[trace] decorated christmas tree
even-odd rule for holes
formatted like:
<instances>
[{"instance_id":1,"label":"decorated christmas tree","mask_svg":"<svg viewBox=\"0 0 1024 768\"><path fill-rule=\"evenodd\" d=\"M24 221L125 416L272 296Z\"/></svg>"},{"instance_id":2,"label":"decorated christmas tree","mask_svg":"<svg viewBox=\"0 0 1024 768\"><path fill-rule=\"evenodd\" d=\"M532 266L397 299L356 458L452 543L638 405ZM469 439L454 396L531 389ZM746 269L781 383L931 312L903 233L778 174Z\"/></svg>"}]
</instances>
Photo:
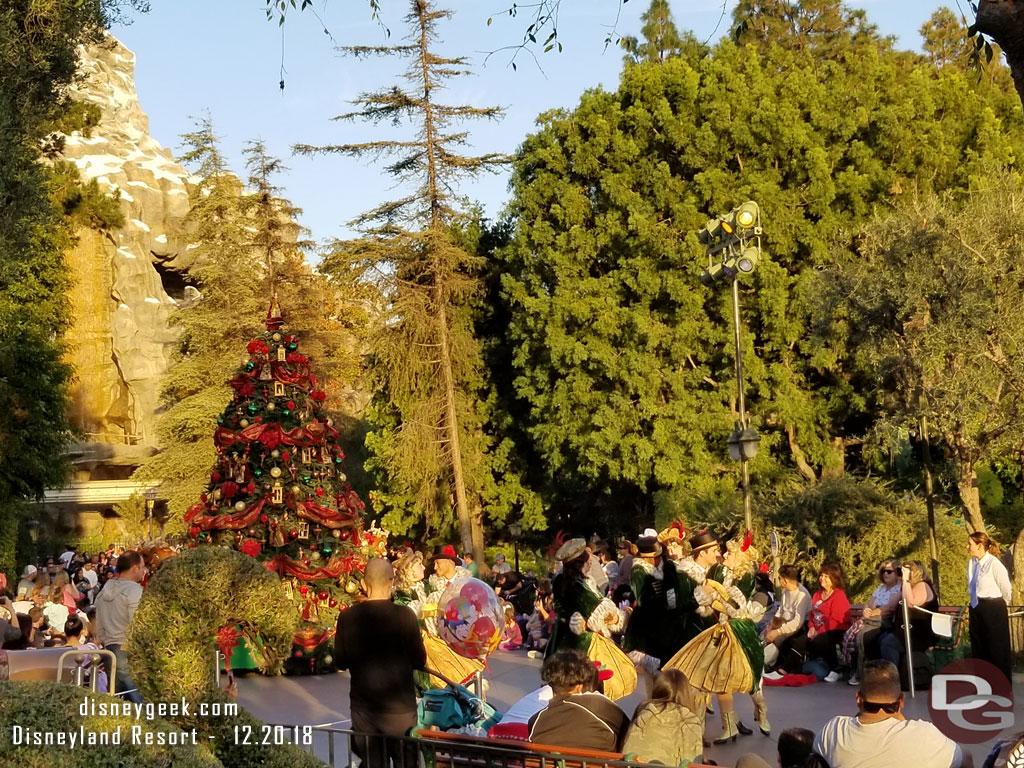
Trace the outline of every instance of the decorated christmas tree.
<instances>
[{"instance_id":1,"label":"decorated christmas tree","mask_svg":"<svg viewBox=\"0 0 1024 768\"><path fill-rule=\"evenodd\" d=\"M367 558L385 554L386 533L376 529L364 530L362 515L365 507L343 473L344 454L338 443L338 434L324 408L326 395L312 372L310 360L300 352L298 338L287 330L282 310L274 296L267 316L265 333L247 343L248 354L230 383L234 397L218 419L214 439L218 457L206 491L184 517L194 544L230 547L264 562L267 569L280 574L285 590L302 620L286 670L293 673L318 673L332 670L333 632L339 612L359 593Z\"/></svg>"}]
</instances>

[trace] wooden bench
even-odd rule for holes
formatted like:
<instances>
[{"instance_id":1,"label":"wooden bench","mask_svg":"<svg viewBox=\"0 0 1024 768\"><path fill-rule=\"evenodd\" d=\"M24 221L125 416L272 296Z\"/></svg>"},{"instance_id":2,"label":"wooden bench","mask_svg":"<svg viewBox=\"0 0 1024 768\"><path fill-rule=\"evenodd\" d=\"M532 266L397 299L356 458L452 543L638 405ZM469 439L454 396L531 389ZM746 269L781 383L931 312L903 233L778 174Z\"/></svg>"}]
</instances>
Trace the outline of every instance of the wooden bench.
<instances>
[{"instance_id":1,"label":"wooden bench","mask_svg":"<svg viewBox=\"0 0 1024 768\"><path fill-rule=\"evenodd\" d=\"M420 729L415 733L419 740L431 746L432 760L428 757L426 763L437 768L548 768L590 768L618 766L626 762L625 754L540 744L518 740L477 737L440 731ZM629 766L648 768L648 764L630 761ZM708 768L700 764L691 763L689 768Z\"/></svg>"}]
</instances>

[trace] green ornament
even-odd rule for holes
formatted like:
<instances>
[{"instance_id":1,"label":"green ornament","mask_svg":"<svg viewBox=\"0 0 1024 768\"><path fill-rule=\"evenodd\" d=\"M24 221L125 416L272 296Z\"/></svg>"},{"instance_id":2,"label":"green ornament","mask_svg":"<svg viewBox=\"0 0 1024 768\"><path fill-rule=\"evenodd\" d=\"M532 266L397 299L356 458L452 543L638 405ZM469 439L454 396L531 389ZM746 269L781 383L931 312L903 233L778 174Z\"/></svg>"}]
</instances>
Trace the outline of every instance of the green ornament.
<instances>
[{"instance_id":1,"label":"green ornament","mask_svg":"<svg viewBox=\"0 0 1024 768\"><path fill-rule=\"evenodd\" d=\"M253 472L254 477L261 477L263 474L263 470L260 468L255 468L254 467Z\"/></svg>"},{"instance_id":2,"label":"green ornament","mask_svg":"<svg viewBox=\"0 0 1024 768\"><path fill-rule=\"evenodd\" d=\"M223 424L224 422L224 418L225 417L221 416L217 418L217 423L219 424Z\"/></svg>"},{"instance_id":3,"label":"green ornament","mask_svg":"<svg viewBox=\"0 0 1024 768\"><path fill-rule=\"evenodd\" d=\"M341 457L339 456L335 456L334 459L334 463L338 464L340 465L343 461Z\"/></svg>"},{"instance_id":4,"label":"green ornament","mask_svg":"<svg viewBox=\"0 0 1024 768\"><path fill-rule=\"evenodd\" d=\"M298 346L296 342L291 342L287 344L287 349L290 351L294 351L296 350Z\"/></svg>"},{"instance_id":5,"label":"green ornament","mask_svg":"<svg viewBox=\"0 0 1024 768\"><path fill-rule=\"evenodd\" d=\"M303 481L306 485L311 485L312 478L310 475L306 475L302 477Z\"/></svg>"},{"instance_id":6,"label":"green ornament","mask_svg":"<svg viewBox=\"0 0 1024 768\"><path fill-rule=\"evenodd\" d=\"M247 406L247 410L250 415L255 415L259 410L257 404L251 404Z\"/></svg>"},{"instance_id":7,"label":"green ornament","mask_svg":"<svg viewBox=\"0 0 1024 768\"><path fill-rule=\"evenodd\" d=\"M289 416L291 413L290 409L284 408L281 412L283 416Z\"/></svg>"},{"instance_id":8,"label":"green ornament","mask_svg":"<svg viewBox=\"0 0 1024 768\"><path fill-rule=\"evenodd\" d=\"M251 361L245 364L245 369L248 373L249 372L253 371L255 367L255 363Z\"/></svg>"},{"instance_id":9,"label":"green ornament","mask_svg":"<svg viewBox=\"0 0 1024 768\"><path fill-rule=\"evenodd\" d=\"M322 552L326 555L330 555L332 553L333 549L330 545L323 545L325 546L321 547Z\"/></svg>"}]
</instances>

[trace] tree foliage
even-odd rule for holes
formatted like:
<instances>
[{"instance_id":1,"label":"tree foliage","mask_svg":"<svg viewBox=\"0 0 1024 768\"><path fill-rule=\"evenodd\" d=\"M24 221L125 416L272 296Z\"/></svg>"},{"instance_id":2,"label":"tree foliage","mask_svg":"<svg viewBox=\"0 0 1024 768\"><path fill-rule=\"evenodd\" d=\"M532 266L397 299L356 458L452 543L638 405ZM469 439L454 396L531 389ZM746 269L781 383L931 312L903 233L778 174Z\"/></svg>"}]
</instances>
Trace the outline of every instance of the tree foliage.
<instances>
[{"instance_id":1,"label":"tree foliage","mask_svg":"<svg viewBox=\"0 0 1024 768\"><path fill-rule=\"evenodd\" d=\"M407 43L391 46L345 48L351 56L392 55L409 60L403 83L362 94L353 102L356 110L338 119L411 126L411 137L323 147L298 146L296 150L305 154L336 153L353 157L390 157L384 169L402 185L404 197L379 204L353 221L365 234L358 240L338 244L325 269L333 274L362 276L378 286L385 315L372 343L371 370L379 393L369 413L372 430L366 441L371 454L369 466L380 487L372 499L391 529L403 532L422 520L432 532L446 535L456 520L463 546L484 562L483 517L488 485L494 482L478 399L483 379L479 346L474 336L471 303L480 290L478 257L462 236L474 217L457 193L459 179L504 164L506 157L493 154L472 157L459 154L469 135L453 125L472 119L495 119L502 113L498 108L443 104L436 96L450 79L469 74L466 59L443 57L436 52L437 24L452 15L424 0L413 0L406 20L410 29Z\"/></svg>"},{"instance_id":2,"label":"tree foliage","mask_svg":"<svg viewBox=\"0 0 1024 768\"><path fill-rule=\"evenodd\" d=\"M913 191L963 189L1003 161L1013 164L1024 146L1016 101L1004 88L893 50L858 15L834 3L802 4L797 18L758 5L771 34L749 31L744 46L723 42L699 63L673 57L659 65L628 65L616 92L588 91L574 110L547 112L516 158L510 214L514 228L511 245L497 252L509 322L505 354L515 373L512 387L538 486L569 488L559 503L591 510L596 506L650 518L653 504L726 492L737 472L725 453L725 438L735 419L729 298L701 287L697 277L705 264L692 234L708 217L751 198L763 207L767 252L751 282L744 283L741 298L750 411L764 441L753 472L762 483L796 468L809 482L844 471L847 449L862 440L872 421L875 393L849 364L849 352L807 332L815 318L816 272L830 262L831 252L851 249L853 232L874 213Z\"/></svg>"},{"instance_id":3,"label":"tree foliage","mask_svg":"<svg viewBox=\"0 0 1024 768\"><path fill-rule=\"evenodd\" d=\"M187 150L181 160L199 176L188 219L194 241L193 260L188 277L199 292L181 306L172 319L181 332L176 361L162 385L162 401L166 410L156 424L163 450L136 470L138 479L162 479L161 496L167 499L171 531L182 532L182 514L197 501L216 458L210 428L232 395L228 382L248 341L261 333L269 298L276 291L291 329L302 336L305 348L315 360L336 406L343 387L357 377L356 336L360 324L352 325L343 302L323 277L313 272L306 263L294 218L299 211L284 198L272 181L283 168L277 160L268 156L262 143L250 142L245 153L250 174L248 190L228 168L209 117L198 120L196 130L183 136Z\"/></svg>"}]
</instances>

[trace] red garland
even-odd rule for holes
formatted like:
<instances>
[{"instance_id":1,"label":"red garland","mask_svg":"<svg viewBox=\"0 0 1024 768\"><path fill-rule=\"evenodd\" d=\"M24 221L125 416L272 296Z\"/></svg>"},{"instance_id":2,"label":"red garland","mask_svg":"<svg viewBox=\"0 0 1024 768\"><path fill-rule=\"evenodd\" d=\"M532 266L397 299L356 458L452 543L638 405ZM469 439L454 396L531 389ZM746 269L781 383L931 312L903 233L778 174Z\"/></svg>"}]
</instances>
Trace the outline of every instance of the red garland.
<instances>
[{"instance_id":1,"label":"red garland","mask_svg":"<svg viewBox=\"0 0 1024 768\"><path fill-rule=\"evenodd\" d=\"M246 397L255 394L255 385L250 375L246 373L240 373L228 382L235 389L239 396Z\"/></svg>"},{"instance_id":2,"label":"red garland","mask_svg":"<svg viewBox=\"0 0 1024 768\"><path fill-rule=\"evenodd\" d=\"M330 559L326 565L313 568L291 558L284 554L278 554L263 564L268 571L275 572L282 576L291 576L306 581L312 581L324 579L336 579L343 573L349 573L359 568L360 563L352 556L337 557Z\"/></svg>"},{"instance_id":3,"label":"red garland","mask_svg":"<svg viewBox=\"0 0 1024 768\"><path fill-rule=\"evenodd\" d=\"M261 499L253 505L244 510L228 514L217 514L209 515L201 514L206 506L201 503L195 505L186 512L184 520L195 528L206 531L211 530L239 530L253 524L259 516L266 499Z\"/></svg>"},{"instance_id":4,"label":"red garland","mask_svg":"<svg viewBox=\"0 0 1024 768\"><path fill-rule=\"evenodd\" d=\"M270 365L274 378L287 384L295 386L305 391L309 390L311 386L309 379L309 367L308 363L295 363L295 371L290 370L286 364L278 361L272 361Z\"/></svg>"},{"instance_id":5,"label":"red garland","mask_svg":"<svg viewBox=\"0 0 1024 768\"><path fill-rule=\"evenodd\" d=\"M337 440L338 430L322 422L314 421L306 427L298 427L285 432L277 422L253 424L237 432L221 426L216 429L214 435L215 444L221 447L228 447L240 442L245 443L261 442L268 451L281 444L300 447L310 447L318 444L325 439ZM211 476L211 482L217 483L220 478L219 473L214 473L215 477Z\"/></svg>"},{"instance_id":6,"label":"red garland","mask_svg":"<svg viewBox=\"0 0 1024 768\"><path fill-rule=\"evenodd\" d=\"M269 353L269 348L266 343L258 339L256 339L249 342L247 346L247 351L251 354L262 354L264 355Z\"/></svg>"},{"instance_id":7,"label":"red garland","mask_svg":"<svg viewBox=\"0 0 1024 768\"><path fill-rule=\"evenodd\" d=\"M252 539L248 539L239 546L239 551L251 557L257 557L261 551L261 544L257 541Z\"/></svg>"},{"instance_id":8,"label":"red garland","mask_svg":"<svg viewBox=\"0 0 1024 768\"><path fill-rule=\"evenodd\" d=\"M303 501L297 505L296 514L300 517L331 529L350 528L357 528L359 524L359 519L356 515L340 513L312 501Z\"/></svg>"}]
</instances>

